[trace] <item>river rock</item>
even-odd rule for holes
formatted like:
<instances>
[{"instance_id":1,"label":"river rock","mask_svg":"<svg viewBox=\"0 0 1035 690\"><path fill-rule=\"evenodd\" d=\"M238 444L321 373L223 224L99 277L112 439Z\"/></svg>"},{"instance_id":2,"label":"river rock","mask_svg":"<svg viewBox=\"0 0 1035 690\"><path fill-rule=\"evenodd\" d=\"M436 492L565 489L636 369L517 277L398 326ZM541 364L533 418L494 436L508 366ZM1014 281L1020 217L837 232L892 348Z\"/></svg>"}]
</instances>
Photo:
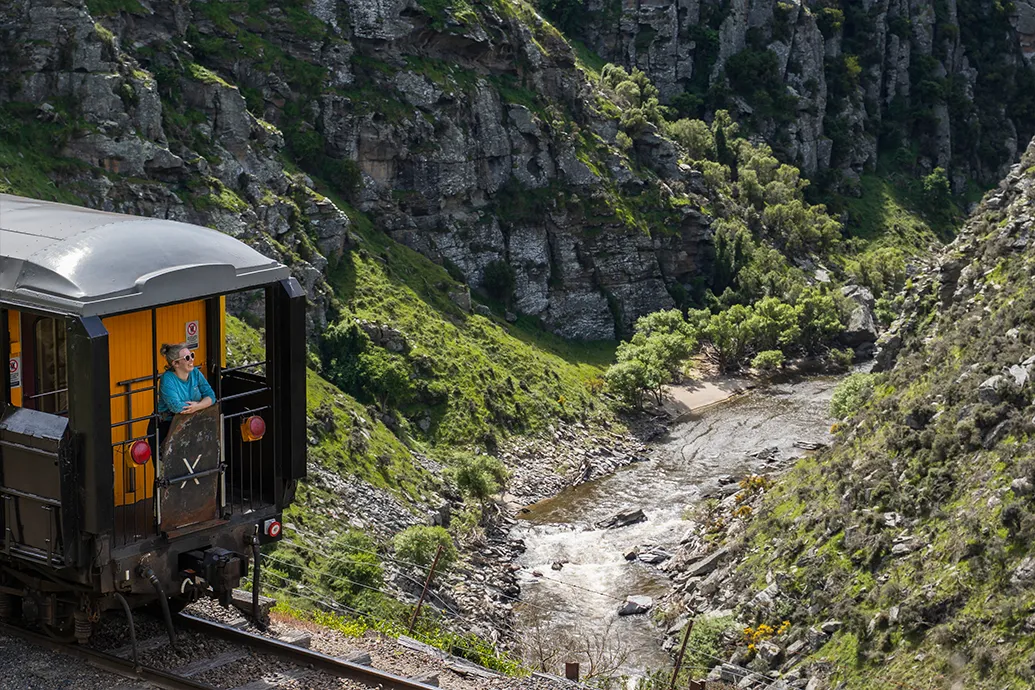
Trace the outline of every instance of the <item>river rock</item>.
<instances>
[{"instance_id":1,"label":"river rock","mask_svg":"<svg viewBox=\"0 0 1035 690\"><path fill-rule=\"evenodd\" d=\"M628 597L622 607L619 608L618 613L619 616L625 616L642 614L648 612L653 606L653 600L650 596L640 595L633 595Z\"/></svg>"},{"instance_id":2,"label":"river rock","mask_svg":"<svg viewBox=\"0 0 1035 690\"><path fill-rule=\"evenodd\" d=\"M639 556L639 547L635 547L624 554L625 560L630 561L635 561Z\"/></svg>"},{"instance_id":3,"label":"river rock","mask_svg":"<svg viewBox=\"0 0 1035 690\"><path fill-rule=\"evenodd\" d=\"M608 520L597 523L598 527L607 529L620 528L648 520L642 509L638 509L634 511L620 512Z\"/></svg>"},{"instance_id":4,"label":"river rock","mask_svg":"<svg viewBox=\"0 0 1035 690\"><path fill-rule=\"evenodd\" d=\"M671 555L659 549L655 549L641 554L638 557L640 561L648 564L655 565L663 562L671 558Z\"/></svg>"}]
</instances>

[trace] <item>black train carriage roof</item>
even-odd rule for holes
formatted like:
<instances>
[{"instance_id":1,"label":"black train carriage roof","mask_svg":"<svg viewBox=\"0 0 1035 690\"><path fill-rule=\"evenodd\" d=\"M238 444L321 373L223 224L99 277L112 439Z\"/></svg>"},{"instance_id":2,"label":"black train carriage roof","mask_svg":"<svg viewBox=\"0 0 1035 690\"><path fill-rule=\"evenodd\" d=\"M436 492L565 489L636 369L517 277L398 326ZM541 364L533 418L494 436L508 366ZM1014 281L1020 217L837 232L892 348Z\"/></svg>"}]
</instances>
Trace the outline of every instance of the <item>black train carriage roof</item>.
<instances>
[{"instance_id":1,"label":"black train carriage roof","mask_svg":"<svg viewBox=\"0 0 1035 690\"><path fill-rule=\"evenodd\" d=\"M289 269L237 240L215 230L191 224L112 213L0 194L0 303L82 316L102 316L204 297L271 283L289 277Z\"/></svg>"}]
</instances>

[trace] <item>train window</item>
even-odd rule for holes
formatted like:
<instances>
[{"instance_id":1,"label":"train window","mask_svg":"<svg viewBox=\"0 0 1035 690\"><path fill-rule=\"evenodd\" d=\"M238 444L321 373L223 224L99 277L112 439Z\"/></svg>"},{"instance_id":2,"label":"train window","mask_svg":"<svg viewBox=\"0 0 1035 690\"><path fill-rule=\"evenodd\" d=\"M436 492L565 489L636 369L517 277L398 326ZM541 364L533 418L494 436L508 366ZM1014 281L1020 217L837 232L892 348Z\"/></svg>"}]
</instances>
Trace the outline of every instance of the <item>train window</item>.
<instances>
[{"instance_id":1,"label":"train window","mask_svg":"<svg viewBox=\"0 0 1035 690\"><path fill-rule=\"evenodd\" d=\"M68 381L66 332L63 322L53 318L43 317L36 319L33 332L35 345L33 365L34 380L33 407L38 410L54 414L67 414L68 404Z\"/></svg>"}]
</instances>

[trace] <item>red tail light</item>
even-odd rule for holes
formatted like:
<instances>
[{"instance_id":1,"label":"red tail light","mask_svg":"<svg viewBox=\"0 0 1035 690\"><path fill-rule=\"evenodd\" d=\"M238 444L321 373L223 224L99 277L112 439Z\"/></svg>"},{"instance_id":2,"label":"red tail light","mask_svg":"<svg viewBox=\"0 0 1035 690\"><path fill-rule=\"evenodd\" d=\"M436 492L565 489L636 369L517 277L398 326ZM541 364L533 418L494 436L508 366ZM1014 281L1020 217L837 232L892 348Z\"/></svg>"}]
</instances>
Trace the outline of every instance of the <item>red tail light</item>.
<instances>
[{"instance_id":1,"label":"red tail light","mask_svg":"<svg viewBox=\"0 0 1035 690\"><path fill-rule=\"evenodd\" d=\"M151 458L151 450L150 446L146 441L138 440L131 446L130 453L133 462L138 465L145 465Z\"/></svg>"},{"instance_id":2,"label":"red tail light","mask_svg":"<svg viewBox=\"0 0 1035 690\"><path fill-rule=\"evenodd\" d=\"M254 415L249 417L242 422L241 427L242 436L244 441L255 441L260 439L264 436L266 429L265 421L259 415Z\"/></svg>"},{"instance_id":3,"label":"red tail light","mask_svg":"<svg viewBox=\"0 0 1035 690\"><path fill-rule=\"evenodd\" d=\"M270 519L264 522L264 531L267 536L274 538L276 538L280 536L282 530L282 526L280 522L274 519Z\"/></svg>"}]
</instances>

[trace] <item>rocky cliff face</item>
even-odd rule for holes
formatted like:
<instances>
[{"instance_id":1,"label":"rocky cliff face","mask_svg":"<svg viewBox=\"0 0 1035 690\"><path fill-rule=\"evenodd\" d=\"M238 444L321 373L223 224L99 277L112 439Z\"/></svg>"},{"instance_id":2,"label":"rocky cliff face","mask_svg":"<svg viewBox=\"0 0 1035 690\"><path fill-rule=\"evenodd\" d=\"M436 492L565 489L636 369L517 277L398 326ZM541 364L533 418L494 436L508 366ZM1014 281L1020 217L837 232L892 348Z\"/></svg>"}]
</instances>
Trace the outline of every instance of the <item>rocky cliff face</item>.
<instances>
[{"instance_id":1,"label":"rocky cliff face","mask_svg":"<svg viewBox=\"0 0 1035 690\"><path fill-rule=\"evenodd\" d=\"M763 0L587 0L577 3L554 0L550 7L582 6L584 13L569 13L566 25L607 59L646 71L668 102L692 114L727 105L753 121L765 138L811 176L830 169L851 180L865 169L874 169L879 155L904 147L908 152L895 155L897 164L907 160L925 173L937 165L953 171L957 192L963 190L968 176L991 184L1003 177L1034 132L1032 56L1035 52L1035 6L1030 2L1000 3L981 0L886 0L802 2Z\"/></svg>"},{"instance_id":2,"label":"rocky cliff face","mask_svg":"<svg viewBox=\"0 0 1035 690\"><path fill-rule=\"evenodd\" d=\"M388 1L194 2L13 0L0 8L1 68L0 103L12 135L29 122L54 134L48 174L60 188L92 206L204 223L248 240L291 264L318 305L312 326L322 326L330 297L323 276L350 246L349 219L339 206L315 192L312 178L284 171L299 168L365 212L392 236L442 263L474 287L485 287L565 337L612 338L639 316L674 304L670 291L682 289L705 271L709 260L709 219L697 204L686 204L657 224L617 207L616 198L643 199L646 206L693 182L691 169L679 165L675 147L649 128L624 151L615 145L618 124L597 109L604 97L579 68L566 42L525 4L500 0L482 4ZM496 290L490 266L510 265L512 289Z\"/></svg>"}]
</instances>

